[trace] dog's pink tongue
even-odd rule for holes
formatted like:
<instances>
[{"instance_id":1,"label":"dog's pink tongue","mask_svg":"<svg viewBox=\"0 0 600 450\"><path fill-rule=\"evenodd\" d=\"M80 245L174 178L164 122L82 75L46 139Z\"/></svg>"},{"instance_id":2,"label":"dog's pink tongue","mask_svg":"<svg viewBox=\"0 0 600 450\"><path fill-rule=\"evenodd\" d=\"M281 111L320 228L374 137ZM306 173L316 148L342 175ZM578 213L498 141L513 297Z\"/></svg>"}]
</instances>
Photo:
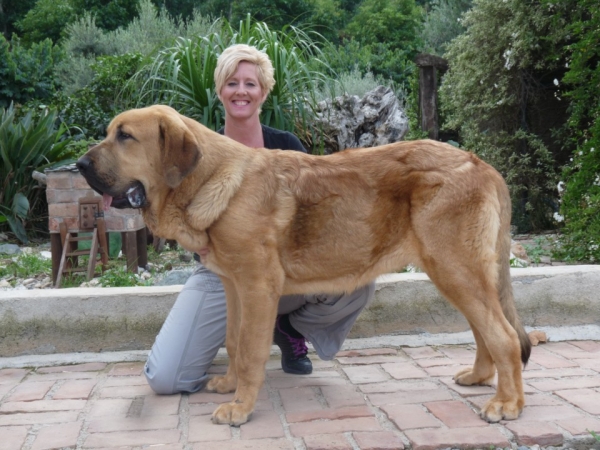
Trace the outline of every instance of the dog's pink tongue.
<instances>
[{"instance_id":1,"label":"dog's pink tongue","mask_svg":"<svg viewBox=\"0 0 600 450\"><path fill-rule=\"evenodd\" d=\"M109 209L112 202L113 197L107 194L103 194L103 207L104 211L107 211Z\"/></svg>"}]
</instances>

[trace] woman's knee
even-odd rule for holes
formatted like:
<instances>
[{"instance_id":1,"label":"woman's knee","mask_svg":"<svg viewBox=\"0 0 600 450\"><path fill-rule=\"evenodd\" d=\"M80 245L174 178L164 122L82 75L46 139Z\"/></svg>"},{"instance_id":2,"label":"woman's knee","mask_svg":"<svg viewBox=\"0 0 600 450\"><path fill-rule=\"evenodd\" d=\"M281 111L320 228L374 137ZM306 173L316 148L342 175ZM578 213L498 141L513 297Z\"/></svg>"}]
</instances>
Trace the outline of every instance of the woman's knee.
<instances>
[{"instance_id":1,"label":"woman's knee","mask_svg":"<svg viewBox=\"0 0 600 450\"><path fill-rule=\"evenodd\" d=\"M144 368L144 374L151 389L157 394L168 395L177 393L175 386L176 373L173 369L158 366L149 358Z\"/></svg>"}]
</instances>

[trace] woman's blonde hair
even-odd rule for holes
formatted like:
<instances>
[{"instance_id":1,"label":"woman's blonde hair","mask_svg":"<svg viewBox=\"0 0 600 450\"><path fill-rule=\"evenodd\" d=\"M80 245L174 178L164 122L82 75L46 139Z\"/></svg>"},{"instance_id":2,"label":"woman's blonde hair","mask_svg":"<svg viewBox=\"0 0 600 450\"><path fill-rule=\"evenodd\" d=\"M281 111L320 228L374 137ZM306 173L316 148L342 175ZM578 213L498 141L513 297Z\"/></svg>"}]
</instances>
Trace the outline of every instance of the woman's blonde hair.
<instances>
[{"instance_id":1,"label":"woman's blonde hair","mask_svg":"<svg viewBox=\"0 0 600 450\"><path fill-rule=\"evenodd\" d=\"M218 58L214 74L215 85L217 94L219 94L225 83L236 71L240 62L244 61L255 64L257 69L258 80L264 93L269 94L275 84L274 73L274 69L268 55L254 47L244 44L236 44L225 49Z\"/></svg>"}]
</instances>

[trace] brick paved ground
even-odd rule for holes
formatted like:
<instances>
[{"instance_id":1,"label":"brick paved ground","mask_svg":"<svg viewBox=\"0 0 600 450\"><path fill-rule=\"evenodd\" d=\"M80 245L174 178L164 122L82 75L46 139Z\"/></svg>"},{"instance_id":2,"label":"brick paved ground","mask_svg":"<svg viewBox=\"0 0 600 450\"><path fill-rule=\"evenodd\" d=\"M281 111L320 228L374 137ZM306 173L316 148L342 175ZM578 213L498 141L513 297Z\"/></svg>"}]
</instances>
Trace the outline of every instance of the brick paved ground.
<instances>
[{"instance_id":1,"label":"brick paved ground","mask_svg":"<svg viewBox=\"0 0 600 450\"><path fill-rule=\"evenodd\" d=\"M521 448L534 445L559 447L598 448L588 430L600 431L600 341L571 341L545 344L534 348L530 364L524 373L527 404L520 420L491 425L478 418L476 411L495 390L488 387L461 387L452 382L452 374L474 360L474 349L469 345L352 351L339 354L335 361L323 362L314 357L315 372L308 377L283 374L275 357L268 364L267 385L263 389L252 420L238 428L211 424L210 415L217 404L233 397L202 392L189 395L157 396L149 388L142 374L143 363L89 363L70 366L8 369L0 369L0 450L41 450L67 448L87 449L238 450L304 449L309 450L359 450L470 448ZM213 367L215 372L224 372L224 362Z\"/></svg>"}]
</instances>

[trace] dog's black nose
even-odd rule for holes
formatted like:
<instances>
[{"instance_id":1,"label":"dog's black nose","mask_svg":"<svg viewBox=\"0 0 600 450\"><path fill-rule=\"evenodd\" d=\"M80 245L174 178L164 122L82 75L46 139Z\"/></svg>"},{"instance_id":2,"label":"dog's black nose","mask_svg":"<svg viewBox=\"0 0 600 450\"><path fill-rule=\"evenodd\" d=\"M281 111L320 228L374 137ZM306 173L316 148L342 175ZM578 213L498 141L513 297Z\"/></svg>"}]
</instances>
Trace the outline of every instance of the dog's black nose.
<instances>
[{"instance_id":1,"label":"dog's black nose","mask_svg":"<svg viewBox=\"0 0 600 450\"><path fill-rule=\"evenodd\" d=\"M85 155L78 159L77 163L76 161L76 166L80 172L81 173L83 174L91 168L93 164L92 160L86 155Z\"/></svg>"}]
</instances>

